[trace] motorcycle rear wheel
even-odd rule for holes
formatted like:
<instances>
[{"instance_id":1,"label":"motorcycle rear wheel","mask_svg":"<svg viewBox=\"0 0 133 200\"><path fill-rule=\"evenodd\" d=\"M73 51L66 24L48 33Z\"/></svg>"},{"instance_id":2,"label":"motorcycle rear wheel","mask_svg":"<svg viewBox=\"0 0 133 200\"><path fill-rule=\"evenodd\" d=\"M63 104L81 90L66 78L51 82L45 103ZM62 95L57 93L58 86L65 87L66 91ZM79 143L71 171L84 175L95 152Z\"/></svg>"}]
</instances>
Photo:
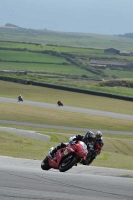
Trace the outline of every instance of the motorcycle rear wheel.
<instances>
[{"instance_id":1,"label":"motorcycle rear wheel","mask_svg":"<svg viewBox=\"0 0 133 200\"><path fill-rule=\"evenodd\" d=\"M65 157L61 163L60 168L59 166L59 171L62 172L64 172L68 170L74 166L77 162L77 157L76 159L75 155L67 155L69 156Z\"/></svg>"},{"instance_id":2,"label":"motorcycle rear wheel","mask_svg":"<svg viewBox=\"0 0 133 200\"><path fill-rule=\"evenodd\" d=\"M84 165L90 165L93 161L95 159L90 157L89 159L82 160L80 163Z\"/></svg>"}]
</instances>

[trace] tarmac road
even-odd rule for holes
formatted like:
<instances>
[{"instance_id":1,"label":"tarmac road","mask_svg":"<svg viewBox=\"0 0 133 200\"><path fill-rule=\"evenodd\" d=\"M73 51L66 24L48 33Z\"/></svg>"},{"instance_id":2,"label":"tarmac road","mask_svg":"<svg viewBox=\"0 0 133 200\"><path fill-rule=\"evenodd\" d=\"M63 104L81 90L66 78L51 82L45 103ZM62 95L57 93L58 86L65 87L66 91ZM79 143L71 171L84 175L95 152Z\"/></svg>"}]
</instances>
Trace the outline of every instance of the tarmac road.
<instances>
[{"instance_id":1,"label":"tarmac road","mask_svg":"<svg viewBox=\"0 0 133 200\"><path fill-rule=\"evenodd\" d=\"M132 171L126 170L119 171L119 177L115 170L116 169L109 169L96 167L84 166L76 166L66 172L62 173L57 170L42 171L40 167L41 161L35 160L23 159L15 158L0 156L0 200L24 200L28 199L35 200L33 199L40 200L89 200L87 199L94 200L133 200L133 194L132 190L133 186L133 180L130 178L124 178L120 176L131 172Z\"/></svg>"},{"instance_id":2,"label":"tarmac road","mask_svg":"<svg viewBox=\"0 0 133 200\"><path fill-rule=\"evenodd\" d=\"M32 131L19 129L8 127L1 127L0 125L0 130L13 134L25 136L33 139L44 140L49 141L51 138L47 135L41 134L35 131Z\"/></svg>"},{"instance_id":3,"label":"tarmac road","mask_svg":"<svg viewBox=\"0 0 133 200\"><path fill-rule=\"evenodd\" d=\"M130 178L124 178L120 177L121 175L126 173L130 174L130 170L121 171L119 170L119 177L114 168L109 171L107 176L104 168L81 166L76 166L66 172L62 173L57 170L42 171L40 167L41 161L35 160L24 159L5 157L0 157L0 200L15 200L13 199L21 200L29 200L27 199L35 200L33 199L40 200L89 200L87 199L94 200L133 200L133 190L132 192L133 184L133 180Z\"/></svg>"}]
</instances>

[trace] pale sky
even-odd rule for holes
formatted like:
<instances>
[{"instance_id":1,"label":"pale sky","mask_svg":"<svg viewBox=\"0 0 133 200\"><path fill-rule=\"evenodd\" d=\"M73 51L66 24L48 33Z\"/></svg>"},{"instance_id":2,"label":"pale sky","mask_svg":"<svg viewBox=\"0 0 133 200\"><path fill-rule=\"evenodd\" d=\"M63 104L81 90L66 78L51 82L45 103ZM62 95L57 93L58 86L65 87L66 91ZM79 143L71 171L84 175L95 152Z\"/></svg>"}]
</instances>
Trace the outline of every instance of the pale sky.
<instances>
[{"instance_id":1,"label":"pale sky","mask_svg":"<svg viewBox=\"0 0 133 200\"><path fill-rule=\"evenodd\" d=\"M0 26L4 26L7 22L25 28L44 29L67 32L76 32L89 33L106 34L111 35L118 34L133 33L133 0L0 0Z\"/></svg>"}]
</instances>

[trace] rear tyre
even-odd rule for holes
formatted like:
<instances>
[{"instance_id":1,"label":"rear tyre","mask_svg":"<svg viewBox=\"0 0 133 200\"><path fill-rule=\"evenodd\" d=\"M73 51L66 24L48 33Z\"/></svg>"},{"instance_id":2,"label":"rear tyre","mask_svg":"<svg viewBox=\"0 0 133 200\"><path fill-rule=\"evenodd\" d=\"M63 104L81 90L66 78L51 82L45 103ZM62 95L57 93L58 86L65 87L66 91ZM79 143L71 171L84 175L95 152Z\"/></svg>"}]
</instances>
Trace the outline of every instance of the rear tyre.
<instances>
[{"instance_id":1,"label":"rear tyre","mask_svg":"<svg viewBox=\"0 0 133 200\"><path fill-rule=\"evenodd\" d=\"M77 157L76 159L75 155L67 155L69 156L65 157L61 163L60 168L59 166L59 171L62 172L64 172L68 170L74 166L77 162Z\"/></svg>"},{"instance_id":2,"label":"rear tyre","mask_svg":"<svg viewBox=\"0 0 133 200\"><path fill-rule=\"evenodd\" d=\"M89 165L93 162L94 158L90 158L88 159L82 160L80 163L84 165Z\"/></svg>"},{"instance_id":3,"label":"rear tyre","mask_svg":"<svg viewBox=\"0 0 133 200\"><path fill-rule=\"evenodd\" d=\"M47 162L46 158L42 161L41 166L42 170L48 170L52 168L49 166L48 160Z\"/></svg>"}]
</instances>

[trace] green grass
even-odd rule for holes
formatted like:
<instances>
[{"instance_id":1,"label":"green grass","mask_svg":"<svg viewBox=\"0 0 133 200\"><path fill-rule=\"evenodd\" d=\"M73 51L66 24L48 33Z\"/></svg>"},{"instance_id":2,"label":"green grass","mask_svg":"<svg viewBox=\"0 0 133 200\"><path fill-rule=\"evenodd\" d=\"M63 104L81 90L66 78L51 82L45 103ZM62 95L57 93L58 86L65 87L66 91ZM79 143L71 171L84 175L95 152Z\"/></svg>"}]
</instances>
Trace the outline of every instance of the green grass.
<instances>
[{"instance_id":1,"label":"green grass","mask_svg":"<svg viewBox=\"0 0 133 200\"><path fill-rule=\"evenodd\" d=\"M0 70L12 70L25 71L40 72L44 72L56 74L59 75L57 74L71 75L75 76L76 75L80 76L85 75L91 76L93 75L90 71L86 72L86 70L78 68L74 65L69 65L53 64L42 64L28 63L24 63L8 62L0 62Z\"/></svg>"},{"instance_id":2,"label":"green grass","mask_svg":"<svg viewBox=\"0 0 133 200\"><path fill-rule=\"evenodd\" d=\"M133 125L132 121L117 119L110 118L90 115L79 113L67 111L50 109L24 105L19 105L8 103L2 103L1 101L0 108L0 113L3 113L0 117L1 120L11 120L15 121L26 122L42 124L65 126L75 127L84 128L96 129L113 130L130 131L130 133L133 129Z\"/></svg>"},{"instance_id":3,"label":"green grass","mask_svg":"<svg viewBox=\"0 0 133 200\"><path fill-rule=\"evenodd\" d=\"M77 54L83 54L87 55L88 53L91 54L100 55L98 54L102 55L104 52L104 50L102 49L94 49L81 47L77 47L67 46L68 47L62 46L56 46L52 45L54 46L42 45L40 43L40 45L24 43L10 42L8 42L0 41L0 47L7 48L16 48L25 49L25 48L29 50L40 50L38 51L46 50L60 52L72 53Z\"/></svg>"},{"instance_id":4,"label":"green grass","mask_svg":"<svg viewBox=\"0 0 133 200\"><path fill-rule=\"evenodd\" d=\"M25 52L17 51L1 50L0 51L0 58L1 60L12 61L17 61L38 62L42 62L55 63L59 63L66 62L66 59L55 56L50 55L46 54L38 53Z\"/></svg>"},{"instance_id":5,"label":"green grass","mask_svg":"<svg viewBox=\"0 0 133 200\"><path fill-rule=\"evenodd\" d=\"M122 50L132 51L133 42L132 39L124 37L116 36L104 35L85 33L66 33L54 31L44 30L36 30L20 29L0 28L1 38L1 40L24 42L30 42L44 44L52 44L57 45L74 46L82 47L101 48L108 48L113 47Z\"/></svg>"},{"instance_id":6,"label":"green grass","mask_svg":"<svg viewBox=\"0 0 133 200\"><path fill-rule=\"evenodd\" d=\"M133 78L133 71L111 70L107 69L99 71L99 74L97 74L98 70L89 67L89 63L91 58L98 59L116 59L126 61L133 61L133 57L131 56L108 55L104 54L104 49L85 48L77 47L51 46L32 44L22 43L4 42L0 42L1 47L16 48L24 48L27 44L27 49L38 50L40 51L45 50L51 50L57 53L58 57L53 55L38 53L33 53L26 51L27 52L20 51L0 50L0 69L19 70L26 70L33 71L34 73L38 71L48 73L47 77L35 74L28 74L24 76L20 75L17 75L1 73L1 76L6 76L28 80L34 81L38 81L56 84L75 87L79 88L88 89L115 94L118 94L128 96L133 96L133 91L129 88L121 88L123 87L118 88L106 87L101 87L99 84L99 80L105 79L114 79L111 77L116 76L121 79L126 78ZM72 59L68 61L62 57L61 52L70 53L66 56ZM93 84L90 80L97 80L97 83ZM57 75L57 77L51 75L51 73ZM32 62L34 63L23 63L21 62ZM68 65L64 65L63 62L68 63ZM69 54L71 54L74 56L73 59ZM8 62L2 62L2 60L6 60ZM47 63L42 65L41 62ZM90 36L91 40L94 36ZM87 71L91 69L93 72ZM46 64L48 63L54 63L52 64ZM39 62L35 64L34 62Z\"/></svg>"},{"instance_id":7,"label":"green grass","mask_svg":"<svg viewBox=\"0 0 133 200\"><path fill-rule=\"evenodd\" d=\"M10 156L23 158L36 159L43 159L46 155L46 153L51 146L51 145L56 146L56 143L54 142L52 143L51 141L50 143L43 141L36 140L34 139L30 139L26 137L14 135L1 131L0 132L0 154L6 156Z\"/></svg>"},{"instance_id":8,"label":"green grass","mask_svg":"<svg viewBox=\"0 0 133 200\"><path fill-rule=\"evenodd\" d=\"M72 133L67 131L61 133L55 131L51 133L51 131L49 130L43 130L42 133L46 134L51 136L51 141L43 141L32 139L30 139L24 136L19 136L2 131L0 131L0 149L1 155L8 156L24 158L43 160L43 159L47 154L48 151L51 146L55 146L57 145L59 141L66 142ZM129 150L130 146L133 141L133 136L130 136L130 143L127 139L126 136L122 136L123 138L123 143L125 144L125 148L123 149L123 144L122 144L118 147L123 150L122 151L116 151L115 146L115 144L112 148L112 143L109 142L110 139L111 141L112 135L106 135L105 139L104 137L104 142L105 144L100 155L97 157L91 165L94 166L98 166L115 168L128 169L132 170L133 168L133 161L132 157L133 153L133 148L130 149L130 152ZM115 143L119 142L120 135L113 135ZM75 134L74 131L73 134Z\"/></svg>"},{"instance_id":9,"label":"green grass","mask_svg":"<svg viewBox=\"0 0 133 200\"><path fill-rule=\"evenodd\" d=\"M115 153L106 152L102 152L102 154L98 157L94 161L92 165L95 166L103 167L114 168L126 169L131 170L133 169L133 159L132 159L133 157L131 156L123 155Z\"/></svg>"},{"instance_id":10,"label":"green grass","mask_svg":"<svg viewBox=\"0 0 133 200\"><path fill-rule=\"evenodd\" d=\"M113 76L111 75L115 76L114 75L117 76L122 79L126 77L131 78L133 78L133 71L119 70L115 70L105 69L104 72L110 76Z\"/></svg>"},{"instance_id":11,"label":"green grass","mask_svg":"<svg viewBox=\"0 0 133 200\"><path fill-rule=\"evenodd\" d=\"M104 49L90 48L78 47L66 46L68 47L62 46L53 46L41 45L30 44L24 43L4 42L0 41L0 47L9 48L17 48L22 49L26 48L28 50L35 50L42 51L46 50L51 51L55 51L59 53L63 52L66 53L70 53L77 56L84 56L87 60L88 58L107 59L117 59L122 60L133 61L133 57L131 56L126 56L114 55L110 55L104 54ZM10 50L5 50L8 51Z\"/></svg>"},{"instance_id":12,"label":"green grass","mask_svg":"<svg viewBox=\"0 0 133 200\"><path fill-rule=\"evenodd\" d=\"M78 88L90 90L103 92L107 93L116 94L124 96L129 96L133 97L133 89L129 87L124 87L120 86L116 87L102 86L98 85L101 84L101 81L99 81L91 80L91 76L90 75L90 80L83 80L82 77L78 76L78 74L75 78L75 75L67 75L63 73L58 74L57 73L55 77L53 72L51 75L50 71L48 75L46 76L40 74L40 75L32 73L28 73L28 75L13 74L5 73L1 73L0 76L9 78L20 79L27 81L34 81L38 82L54 84L61 85L65 86ZM81 71L80 70L76 70L77 73L81 73ZM73 71L74 73L74 68ZM132 81L131 79L130 81ZM127 83L128 85L128 82Z\"/></svg>"},{"instance_id":13,"label":"green grass","mask_svg":"<svg viewBox=\"0 0 133 200\"><path fill-rule=\"evenodd\" d=\"M24 100L28 100L52 103L56 104L57 101L60 100L65 104L63 105L72 106L86 108L90 109L107 111L114 112L129 114L133 114L133 103L129 101L125 101L111 98L95 96L96 95L91 95L73 92L66 91L53 89L49 88L36 86L30 85L26 85L15 83L8 82L4 81L0 81L0 96L14 98L17 100L18 95L20 94L23 96Z\"/></svg>"},{"instance_id":14,"label":"green grass","mask_svg":"<svg viewBox=\"0 0 133 200\"><path fill-rule=\"evenodd\" d=\"M1 95L4 96L17 98L16 97L20 92L25 97L23 98L29 100L42 101L47 102L56 103L58 99L61 99L64 103L65 105L69 105L81 107L97 109L111 111L113 112L130 113L132 114L132 102L125 101L103 97L99 97L91 95L83 94L74 92L74 93L66 91L50 89L51 88L40 87L28 85L24 85L20 84L6 82L4 81L0 81Z\"/></svg>"},{"instance_id":15,"label":"green grass","mask_svg":"<svg viewBox=\"0 0 133 200\"><path fill-rule=\"evenodd\" d=\"M39 45L35 44L21 43L17 42L19 43L15 42L1 41L0 42L0 47L3 48L14 48L25 49L26 48L30 50L36 50L34 49L40 50L40 48L42 48L41 44Z\"/></svg>"}]
</instances>

